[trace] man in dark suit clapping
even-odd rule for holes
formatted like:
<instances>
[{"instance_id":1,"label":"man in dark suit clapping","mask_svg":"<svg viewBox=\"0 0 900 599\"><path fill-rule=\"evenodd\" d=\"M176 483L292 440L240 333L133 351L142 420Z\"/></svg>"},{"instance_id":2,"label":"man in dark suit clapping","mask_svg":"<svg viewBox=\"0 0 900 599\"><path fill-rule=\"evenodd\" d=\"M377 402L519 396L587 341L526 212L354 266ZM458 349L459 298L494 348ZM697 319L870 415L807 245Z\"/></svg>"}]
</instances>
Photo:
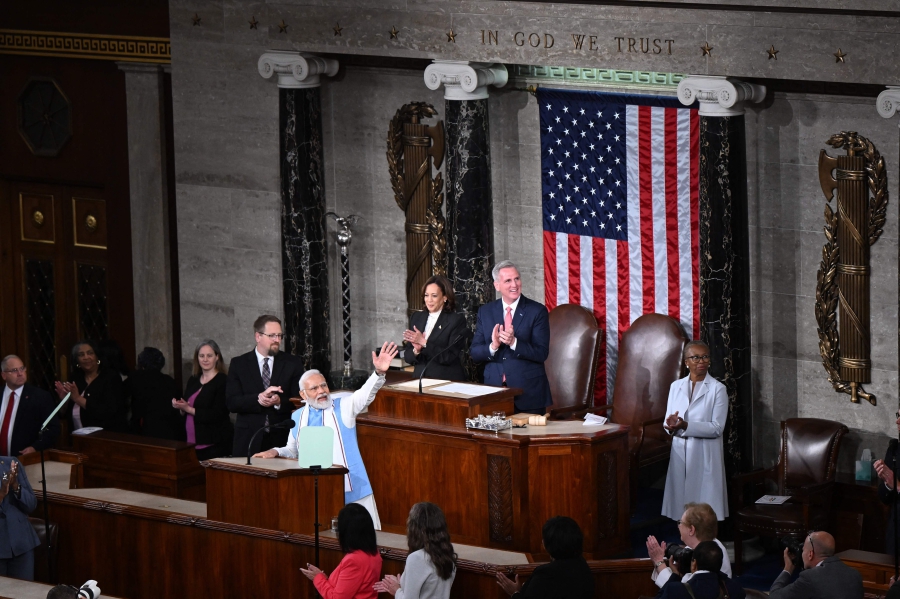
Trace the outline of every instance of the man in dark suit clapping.
<instances>
[{"instance_id":1,"label":"man in dark suit clapping","mask_svg":"<svg viewBox=\"0 0 900 599\"><path fill-rule=\"evenodd\" d=\"M490 385L523 388L523 393L515 398L516 412L543 414L552 403L549 384L543 364L548 357L550 336L548 311L544 305L529 299L521 294L521 282L518 268L510 261L503 261L494 266L492 273L495 288L502 297L479 308L476 329L470 351L472 359L477 363L485 362L484 383Z\"/></svg>"},{"instance_id":2,"label":"man in dark suit clapping","mask_svg":"<svg viewBox=\"0 0 900 599\"><path fill-rule=\"evenodd\" d=\"M254 350L233 359L230 364L226 386L226 401L229 411L237 414L233 446L233 456L246 456L249 449L253 453L287 445L288 428L271 430L258 436L252 449L249 448L250 438L262 427L276 424L290 419L292 410L290 398L299 395L299 380L302 373L302 363L292 355L278 352L283 335L281 320L274 316L262 315L254 323L256 346Z\"/></svg>"},{"instance_id":3,"label":"man in dark suit clapping","mask_svg":"<svg viewBox=\"0 0 900 599\"><path fill-rule=\"evenodd\" d=\"M49 423L44 435L39 437L40 430L44 422L55 408L55 403L48 392L27 383L26 367L17 355L8 355L0 363L0 375L5 383L0 402L0 456L18 456L53 447L60 432L59 418L55 418Z\"/></svg>"}]
</instances>

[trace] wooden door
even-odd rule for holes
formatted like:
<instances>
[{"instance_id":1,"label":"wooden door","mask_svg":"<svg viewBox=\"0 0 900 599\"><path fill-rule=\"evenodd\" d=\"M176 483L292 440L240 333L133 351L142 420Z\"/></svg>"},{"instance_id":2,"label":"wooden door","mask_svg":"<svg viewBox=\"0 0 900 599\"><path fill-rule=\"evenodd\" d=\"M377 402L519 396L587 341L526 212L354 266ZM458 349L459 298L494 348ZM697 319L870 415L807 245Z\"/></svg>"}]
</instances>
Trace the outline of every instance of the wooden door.
<instances>
[{"instance_id":1,"label":"wooden door","mask_svg":"<svg viewBox=\"0 0 900 599\"><path fill-rule=\"evenodd\" d=\"M73 186L6 181L0 184L0 215L2 219L2 273L0 280L5 291L0 296L0 345L4 354L17 353L29 368L29 382L50 391L53 381L69 378L70 348L79 339L104 340L109 338L109 326L106 199L102 190Z\"/></svg>"}]
</instances>

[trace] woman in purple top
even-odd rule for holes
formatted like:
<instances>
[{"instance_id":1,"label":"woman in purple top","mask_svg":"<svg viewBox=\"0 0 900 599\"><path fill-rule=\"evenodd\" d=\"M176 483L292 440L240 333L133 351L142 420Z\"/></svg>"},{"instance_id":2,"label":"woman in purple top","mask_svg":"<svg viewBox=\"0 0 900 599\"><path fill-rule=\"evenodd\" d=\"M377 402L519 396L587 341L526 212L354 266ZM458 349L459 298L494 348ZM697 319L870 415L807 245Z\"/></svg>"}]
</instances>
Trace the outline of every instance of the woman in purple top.
<instances>
[{"instance_id":1,"label":"woman in purple top","mask_svg":"<svg viewBox=\"0 0 900 599\"><path fill-rule=\"evenodd\" d=\"M183 414L187 441L196 444L195 448L198 459L202 461L231 455L233 430L225 398L226 368L218 344L212 340L204 340L195 349L193 360L193 376L187 381L183 399L172 398L172 406Z\"/></svg>"}]
</instances>

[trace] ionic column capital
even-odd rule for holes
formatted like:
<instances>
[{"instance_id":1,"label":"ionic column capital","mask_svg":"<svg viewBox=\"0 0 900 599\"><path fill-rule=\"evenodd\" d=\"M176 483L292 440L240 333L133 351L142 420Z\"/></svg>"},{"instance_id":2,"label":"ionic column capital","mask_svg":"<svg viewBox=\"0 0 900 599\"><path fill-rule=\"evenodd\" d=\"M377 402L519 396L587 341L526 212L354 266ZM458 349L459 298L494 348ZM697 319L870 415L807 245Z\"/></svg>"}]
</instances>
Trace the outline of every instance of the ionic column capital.
<instances>
[{"instance_id":1,"label":"ionic column capital","mask_svg":"<svg viewBox=\"0 0 900 599\"><path fill-rule=\"evenodd\" d=\"M696 100L700 102L699 115L704 116L722 117L743 115L745 102L759 103L765 98L766 92L765 86L745 82L737 79L720 76L690 75L681 80L678 86L678 98L684 105L692 105Z\"/></svg>"},{"instance_id":2,"label":"ionic column capital","mask_svg":"<svg viewBox=\"0 0 900 599\"><path fill-rule=\"evenodd\" d=\"M900 86L887 86L887 89L881 92L877 98L876 105L877 110L880 115L885 118L892 118L900 109Z\"/></svg>"},{"instance_id":3,"label":"ionic column capital","mask_svg":"<svg viewBox=\"0 0 900 599\"><path fill-rule=\"evenodd\" d=\"M444 98L448 100L463 100L486 99L488 95L488 86L502 87L508 82L508 73L506 68L503 64L489 63L479 63L463 61L446 61L436 60L425 69L424 77L426 86L433 91L444 85Z\"/></svg>"},{"instance_id":4,"label":"ionic column capital","mask_svg":"<svg viewBox=\"0 0 900 599\"><path fill-rule=\"evenodd\" d=\"M258 71L262 77L268 79L277 74L277 84L279 88L312 88L321 86L320 75L333 76L337 73L339 65L337 60L303 52L283 51L272 50L263 54L258 61Z\"/></svg>"}]
</instances>

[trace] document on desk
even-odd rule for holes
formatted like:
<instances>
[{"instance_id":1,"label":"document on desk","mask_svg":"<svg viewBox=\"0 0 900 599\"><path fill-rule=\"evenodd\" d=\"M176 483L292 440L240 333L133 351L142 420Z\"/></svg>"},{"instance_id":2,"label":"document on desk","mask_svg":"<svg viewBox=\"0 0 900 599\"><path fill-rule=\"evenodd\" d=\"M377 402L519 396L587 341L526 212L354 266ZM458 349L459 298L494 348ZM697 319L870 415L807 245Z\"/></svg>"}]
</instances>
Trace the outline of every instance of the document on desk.
<instances>
[{"instance_id":1,"label":"document on desk","mask_svg":"<svg viewBox=\"0 0 900 599\"><path fill-rule=\"evenodd\" d=\"M782 504L792 498L790 496L764 495L754 503L761 504L778 505Z\"/></svg>"},{"instance_id":2,"label":"document on desk","mask_svg":"<svg viewBox=\"0 0 900 599\"><path fill-rule=\"evenodd\" d=\"M418 390L419 386L419 379L416 379L392 385L394 388ZM422 379L422 387L425 388L448 383L448 380L434 379L424 378L426 379Z\"/></svg>"},{"instance_id":3,"label":"document on desk","mask_svg":"<svg viewBox=\"0 0 900 599\"><path fill-rule=\"evenodd\" d=\"M437 391L461 394L475 397L493 393L504 390L502 387L496 387L463 383L451 383L442 386L438 389L434 389Z\"/></svg>"}]
</instances>

